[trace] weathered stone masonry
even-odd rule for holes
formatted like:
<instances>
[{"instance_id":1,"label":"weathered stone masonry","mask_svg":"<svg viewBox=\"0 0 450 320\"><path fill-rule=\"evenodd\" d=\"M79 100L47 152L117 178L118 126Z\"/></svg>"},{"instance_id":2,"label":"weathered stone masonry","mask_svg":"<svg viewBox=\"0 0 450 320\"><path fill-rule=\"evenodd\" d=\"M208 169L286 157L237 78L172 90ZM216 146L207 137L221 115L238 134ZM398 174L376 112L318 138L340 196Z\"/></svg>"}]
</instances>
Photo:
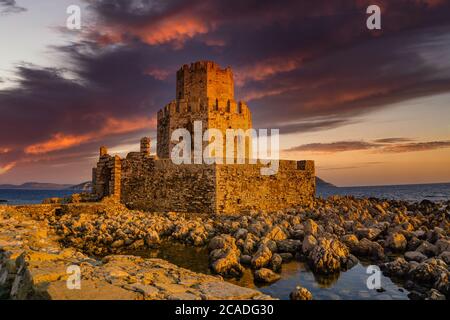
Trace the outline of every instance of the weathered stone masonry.
<instances>
[{"instance_id":1,"label":"weathered stone masonry","mask_svg":"<svg viewBox=\"0 0 450 320\"><path fill-rule=\"evenodd\" d=\"M246 130L252 128L251 112L244 102L234 100L233 74L230 68L222 69L213 62L203 61L181 67L177 74L176 100L171 102L158 112L157 137L157 156L150 156L150 138L142 138L140 152L130 152L124 160L117 156L110 156L104 146L100 150L100 159L93 171L93 191L99 199L108 196L114 196L131 208L153 211L228 213L238 213L253 210L273 211L295 206L315 196L315 170L313 161L298 161L280 160L278 174L263 177L260 172L261 164L190 164L176 165L169 159L171 150L174 145L170 140L172 132L179 128L185 128L192 132L194 121L202 121L203 129L214 128L221 130L225 136L226 129L241 129ZM246 158L251 153L249 138L246 145Z\"/></svg>"}]
</instances>

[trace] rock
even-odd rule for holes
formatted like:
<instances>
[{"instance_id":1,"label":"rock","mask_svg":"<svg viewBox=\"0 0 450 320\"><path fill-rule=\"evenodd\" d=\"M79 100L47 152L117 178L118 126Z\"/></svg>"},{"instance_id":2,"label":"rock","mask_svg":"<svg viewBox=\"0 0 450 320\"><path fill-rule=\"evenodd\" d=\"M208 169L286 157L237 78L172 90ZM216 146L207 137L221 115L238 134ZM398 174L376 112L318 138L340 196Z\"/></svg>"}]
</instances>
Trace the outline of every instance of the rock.
<instances>
[{"instance_id":1,"label":"rock","mask_svg":"<svg viewBox=\"0 0 450 320\"><path fill-rule=\"evenodd\" d=\"M302 245L302 252L306 255L308 255L317 244L317 242L316 238L312 235L306 235L304 239Z\"/></svg>"},{"instance_id":2,"label":"rock","mask_svg":"<svg viewBox=\"0 0 450 320\"><path fill-rule=\"evenodd\" d=\"M294 259L294 255L290 253L280 253L278 254L282 257L283 263L289 262Z\"/></svg>"},{"instance_id":3,"label":"rock","mask_svg":"<svg viewBox=\"0 0 450 320\"><path fill-rule=\"evenodd\" d=\"M427 295L428 296L424 299L427 300L446 300L446 299L445 295L444 295L437 290L435 289L431 289Z\"/></svg>"},{"instance_id":4,"label":"rock","mask_svg":"<svg viewBox=\"0 0 450 320\"><path fill-rule=\"evenodd\" d=\"M379 236L382 231L380 229L374 228L357 228L355 232L356 234L359 239L366 238L370 240L373 240Z\"/></svg>"},{"instance_id":5,"label":"rock","mask_svg":"<svg viewBox=\"0 0 450 320\"><path fill-rule=\"evenodd\" d=\"M318 224L314 221L311 219L306 220L303 225L304 227L304 231L305 235L311 235L316 236L318 232Z\"/></svg>"},{"instance_id":6,"label":"rock","mask_svg":"<svg viewBox=\"0 0 450 320\"><path fill-rule=\"evenodd\" d=\"M152 247L157 247L161 242L161 240L157 231L153 230L149 230L146 235L145 238L145 242L147 246Z\"/></svg>"},{"instance_id":7,"label":"rock","mask_svg":"<svg viewBox=\"0 0 450 320\"><path fill-rule=\"evenodd\" d=\"M447 251L450 252L450 240L444 239L440 239L436 241L435 245L437 249L437 253L440 254Z\"/></svg>"},{"instance_id":8,"label":"rock","mask_svg":"<svg viewBox=\"0 0 450 320\"><path fill-rule=\"evenodd\" d=\"M297 286L295 290L290 293L290 300L313 300L313 297L310 291L305 288L298 286Z\"/></svg>"},{"instance_id":9,"label":"rock","mask_svg":"<svg viewBox=\"0 0 450 320\"><path fill-rule=\"evenodd\" d=\"M272 240L276 241L288 239L286 233L278 226L273 227L271 230L266 236L266 238Z\"/></svg>"},{"instance_id":10,"label":"rock","mask_svg":"<svg viewBox=\"0 0 450 320\"><path fill-rule=\"evenodd\" d=\"M442 260L448 265L450 265L450 251L446 251L444 252L443 252L437 257Z\"/></svg>"},{"instance_id":11,"label":"rock","mask_svg":"<svg viewBox=\"0 0 450 320\"><path fill-rule=\"evenodd\" d=\"M357 255L358 256L368 257L373 259L380 260L384 258L385 257L383 248L380 244L376 243L364 238L364 239L360 240L356 246L352 248L351 247L351 252Z\"/></svg>"},{"instance_id":12,"label":"rock","mask_svg":"<svg viewBox=\"0 0 450 320\"><path fill-rule=\"evenodd\" d=\"M251 261L251 264L254 269L259 269L264 267L268 265L271 260L272 256L272 251L265 245L261 245L257 252L256 253L253 257Z\"/></svg>"},{"instance_id":13,"label":"rock","mask_svg":"<svg viewBox=\"0 0 450 320\"><path fill-rule=\"evenodd\" d=\"M405 253L404 256L407 261L415 261L419 262L419 263L424 261L427 259L429 259L425 255L417 251L409 251Z\"/></svg>"},{"instance_id":14,"label":"rock","mask_svg":"<svg viewBox=\"0 0 450 320\"><path fill-rule=\"evenodd\" d=\"M443 280L448 282L449 271L447 269L447 265L441 260L432 258L421 263L417 266L409 271L408 277L417 283L429 286L437 286L439 280L441 280L441 274L443 274L445 279Z\"/></svg>"},{"instance_id":15,"label":"rock","mask_svg":"<svg viewBox=\"0 0 450 320\"><path fill-rule=\"evenodd\" d=\"M433 257L437 255L438 251L438 248L434 245L430 243L427 241L423 241L422 244L415 250L429 257Z\"/></svg>"},{"instance_id":16,"label":"rock","mask_svg":"<svg viewBox=\"0 0 450 320\"><path fill-rule=\"evenodd\" d=\"M302 241L301 240L287 239L285 240L278 241L276 242L277 246L277 251L281 253L290 253L294 254L301 250L302 245Z\"/></svg>"},{"instance_id":17,"label":"rock","mask_svg":"<svg viewBox=\"0 0 450 320\"><path fill-rule=\"evenodd\" d=\"M350 234L346 235L345 234L342 238L341 236L341 241L351 249L349 250L352 250L358 246L359 242L358 237L357 239L356 235Z\"/></svg>"},{"instance_id":18,"label":"rock","mask_svg":"<svg viewBox=\"0 0 450 320\"><path fill-rule=\"evenodd\" d=\"M249 255L242 255L240 258L240 263L244 265L251 265L251 263L252 257Z\"/></svg>"},{"instance_id":19,"label":"rock","mask_svg":"<svg viewBox=\"0 0 450 320\"><path fill-rule=\"evenodd\" d=\"M121 239L119 240L114 241L111 245L112 248L119 248L123 246L124 246L125 242L124 244L124 240Z\"/></svg>"},{"instance_id":20,"label":"rock","mask_svg":"<svg viewBox=\"0 0 450 320\"><path fill-rule=\"evenodd\" d=\"M273 271L278 272L280 271L282 267L283 259L279 254L273 254L270 264L271 268Z\"/></svg>"},{"instance_id":21,"label":"rock","mask_svg":"<svg viewBox=\"0 0 450 320\"><path fill-rule=\"evenodd\" d=\"M394 276L400 278L405 278L408 274L411 268L409 263L403 258L398 258L394 260L394 261L386 263L382 265L381 264L381 268L386 275L390 276Z\"/></svg>"},{"instance_id":22,"label":"rock","mask_svg":"<svg viewBox=\"0 0 450 320\"><path fill-rule=\"evenodd\" d=\"M255 271L254 274L255 281L260 282L268 283L272 283L279 280L282 277L271 270L266 268L262 268L260 269Z\"/></svg>"},{"instance_id":23,"label":"rock","mask_svg":"<svg viewBox=\"0 0 450 320\"><path fill-rule=\"evenodd\" d=\"M346 266L349 255L349 251L347 247L342 243L339 240L322 238L310 253L308 256L308 262L314 271L318 273L325 274L330 274L338 272Z\"/></svg>"},{"instance_id":24,"label":"rock","mask_svg":"<svg viewBox=\"0 0 450 320\"><path fill-rule=\"evenodd\" d=\"M407 245L407 241L403 234L397 232L393 232L395 233L392 233L388 236L386 245L391 249L396 252L400 252L405 250Z\"/></svg>"},{"instance_id":25,"label":"rock","mask_svg":"<svg viewBox=\"0 0 450 320\"><path fill-rule=\"evenodd\" d=\"M248 234L248 230L243 228L238 229L235 233L234 236L234 238L237 240L242 239L246 239Z\"/></svg>"},{"instance_id":26,"label":"rock","mask_svg":"<svg viewBox=\"0 0 450 320\"><path fill-rule=\"evenodd\" d=\"M244 268L240 264L240 252L236 245L234 238L229 235L223 234L213 238L209 244L209 249L211 249L210 255L211 267L214 272L221 275L235 277L242 275Z\"/></svg>"}]
</instances>

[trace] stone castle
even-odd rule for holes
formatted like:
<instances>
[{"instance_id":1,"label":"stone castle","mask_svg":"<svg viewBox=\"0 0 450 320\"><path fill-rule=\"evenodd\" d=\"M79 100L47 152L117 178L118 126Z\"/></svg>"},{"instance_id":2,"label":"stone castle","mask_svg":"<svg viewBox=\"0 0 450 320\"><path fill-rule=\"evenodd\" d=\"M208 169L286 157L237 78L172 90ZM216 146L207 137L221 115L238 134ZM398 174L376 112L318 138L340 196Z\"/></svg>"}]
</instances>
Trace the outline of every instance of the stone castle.
<instances>
[{"instance_id":1,"label":"stone castle","mask_svg":"<svg viewBox=\"0 0 450 320\"><path fill-rule=\"evenodd\" d=\"M228 129L252 129L251 113L246 103L234 100L234 87L232 68L221 69L215 62L201 61L189 65L185 65L177 72L176 91L176 98L159 111L157 117L157 156L150 155L150 139L146 137L141 139L140 152L131 152L123 159L118 156L110 156L105 147L100 147L100 157L97 165L93 170L93 193L100 199L107 196L114 196L130 208L148 211L202 212L224 214L247 212L253 210L273 211L293 207L315 196L315 170L313 161L302 161L280 160L278 171L275 175L261 175L260 170L263 164L259 163L231 164L174 164L170 158L171 151L175 144L171 140L172 132L179 128L184 128L193 133L193 121L201 121L203 131L209 128L219 129L223 134ZM249 159L251 150L251 138L247 137L245 147L245 157Z\"/></svg>"}]
</instances>

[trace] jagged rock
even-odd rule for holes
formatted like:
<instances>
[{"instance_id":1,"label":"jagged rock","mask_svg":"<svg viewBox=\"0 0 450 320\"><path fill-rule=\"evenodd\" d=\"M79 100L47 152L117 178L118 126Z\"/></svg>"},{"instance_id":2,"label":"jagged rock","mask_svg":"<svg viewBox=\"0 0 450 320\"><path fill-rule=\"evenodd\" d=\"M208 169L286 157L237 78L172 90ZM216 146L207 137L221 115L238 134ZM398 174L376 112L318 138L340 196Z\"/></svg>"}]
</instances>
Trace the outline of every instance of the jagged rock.
<instances>
[{"instance_id":1,"label":"jagged rock","mask_svg":"<svg viewBox=\"0 0 450 320\"><path fill-rule=\"evenodd\" d=\"M276 241L288 239L286 234L279 226L275 226L266 236L266 238L272 240Z\"/></svg>"},{"instance_id":2,"label":"jagged rock","mask_svg":"<svg viewBox=\"0 0 450 320\"><path fill-rule=\"evenodd\" d=\"M384 250L382 246L380 244L376 243L364 238L364 239L360 240L356 246L352 248L351 247L351 252L359 256L367 257L379 260L383 259L385 255L384 254Z\"/></svg>"},{"instance_id":3,"label":"jagged rock","mask_svg":"<svg viewBox=\"0 0 450 320\"><path fill-rule=\"evenodd\" d=\"M399 257L394 260L394 261L383 264L381 267L384 273L389 276L394 276L399 278L403 278L407 276L411 268L410 264L403 258Z\"/></svg>"},{"instance_id":4,"label":"jagged rock","mask_svg":"<svg viewBox=\"0 0 450 320\"><path fill-rule=\"evenodd\" d=\"M145 238L145 242L147 246L151 247L155 247L159 245L161 241L159 236L157 232L153 230L149 230Z\"/></svg>"},{"instance_id":5,"label":"jagged rock","mask_svg":"<svg viewBox=\"0 0 450 320\"><path fill-rule=\"evenodd\" d=\"M437 254L440 254L447 251L450 252L450 240L444 239L440 239L436 241L435 245L437 249Z\"/></svg>"},{"instance_id":6,"label":"jagged rock","mask_svg":"<svg viewBox=\"0 0 450 320\"><path fill-rule=\"evenodd\" d=\"M270 265L272 270L276 272L278 272L281 270L283 261L282 257L278 254L273 254L272 258L271 259Z\"/></svg>"},{"instance_id":7,"label":"jagged rock","mask_svg":"<svg viewBox=\"0 0 450 320\"><path fill-rule=\"evenodd\" d=\"M241 229L238 229L234 235L234 238L237 240L242 239L246 239L248 234L248 230L243 228L239 228Z\"/></svg>"},{"instance_id":8,"label":"jagged rock","mask_svg":"<svg viewBox=\"0 0 450 320\"><path fill-rule=\"evenodd\" d=\"M438 253L438 248L434 245L430 243L427 241L423 241L422 244L415 250L429 257L433 257L437 255Z\"/></svg>"},{"instance_id":9,"label":"jagged rock","mask_svg":"<svg viewBox=\"0 0 450 320\"><path fill-rule=\"evenodd\" d=\"M308 255L313 249L317 244L317 242L316 238L312 235L306 235L304 239L302 245L302 252L306 255Z\"/></svg>"},{"instance_id":10,"label":"jagged rock","mask_svg":"<svg viewBox=\"0 0 450 320\"><path fill-rule=\"evenodd\" d=\"M349 251L347 247L338 240L334 239L330 239L322 238L310 253L308 256L308 261L314 271L318 273L326 274L330 274L338 272L345 266L346 266L349 255Z\"/></svg>"},{"instance_id":11,"label":"jagged rock","mask_svg":"<svg viewBox=\"0 0 450 320\"><path fill-rule=\"evenodd\" d=\"M242 255L240 258L240 263L244 265L251 265L251 263L252 257L249 255Z\"/></svg>"},{"instance_id":12,"label":"jagged rock","mask_svg":"<svg viewBox=\"0 0 450 320\"><path fill-rule=\"evenodd\" d=\"M282 277L271 270L266 268L262 268L260 269L255 271L254 274L255 281L267 283L272 283L279 280Z\"/></svg>"},{"instance_id":13,"label":"jagged rock","mask_svg":"<svg viewBox=\"0 0 450 320\"><path fill-rule=\"evenodd\" d=\"M443 252L437 257L442 260L448 265L450 265L450 251L446 251L444 252Z\"/></svg>"},{"instance_id":14,"label":"jagged rock","mask_svg":"<svg viewBox=\"0 0 450 320\"><path fill-rule=\"evenodd\" d=\"M253 257L251 261L251 264L254 269L259 269L264 267L268 265L271 260L272 256L272 251L265 245L261 245L257 252L256 253Z\"/></svg>"},{"instance_id":15,"label":"jagged rock","mask_svg":"<svg viewBox=\"0 0 450 320\"><path fill-rule=\"evenodd\" d=\"M290 253L279 253L280 257L281 256L283 263L291 261L294 257L294 255Z\"/></svg>"},{"instance_id":16,"label":"jagged rock","mask_svg":"<svg viewBox=\"0 0 450 320\"><path fill-rule=\"evenodd\" d=\"M392 233L388 236L386 245L391 249L396 252L400 252L405 250L407 245L407 241L403 234L397 232L393 232L395 233Z\"/></svg>"},{"instance_id":17,"label":"jagged rock","mask_svg":"<svg viewBox=\"0 0 450 320\"><path fill-rule=\"evenodd\" d=\"M351 249L349 250L353 250L358 246L359 242L358 237L357 239L356 235L350 234L346 235L345 234L342 238L341 236L341 241Z\"/></svg>"},{"instance_id":18,"label":"jagged rock","mask_svg":"<svg viewBox=\"0 0 450 320\"><path fill-rule=\"evenodd\" d=\"M209 242L210 255L211 267L214 272L221 275L234 277L242 275L244 268L239 264L240 258L240 252L236 245L234 238L229 235L224 234L215 237Z\"/></svg>"},{"instance_id":19,"label":"jagged rock","mask_svg":"<svg viewBox=\"0 0 450 320\"><path fill-rule=\"evenodd\" d=\"M310 291L305 288L298 286L297 286L295 290L290 293L290 299L293 300L313 300L313 297Z\"/></svg>"},{"instance_id":20,"label":"jagged rock","mask_svg":"<svg viewBox=\"0 0 450 320\"><path fill-rule=\"evenodd\" d=\"M445 295L444 295L437 290L435 289L431 289L428 293L426 298L424 299L427 300L446 300L446 299Z\"/></svg>"},{"instance_id":21,"label":"jagged rock","mask_svg":"<svg viewBox=\"0 0 450 320\"><path fill-rule=\"evenodd\" d=\"M355 232L358 238L359 239L366 238L370 240L374 240L382 232L380 229L374 228L357 228Z\"/></svg>"},{"instance_id":22,"label":"jagged rock","mask_svg":"<svg viewBox=\"0 0 450 320\"><path fill-rule=\"evenodd\" d=\"M407 261L415 261L419 262L419 263L424 261L427 259L429 259L425 255L417 251L409 251L405 253L404 256Z\"/></svg>"},{"instance_id":23,"label":"jagged rock","mask_svg":"<svg viewBox=\"0 0 450 320\"><path fill-rule=\"evenodd\" d=\"M283 253L292 253L294 254L300 250L302 246L302 242L301 240L287 239L286 240L276 241L278 252Z\"/></svg>"},{"instance_id":24,"label":"jagged rock","mask_svg":"<svg viewBox=\"0 0 450 320\"><path fill-rule=\"evenodd\" d=\"M316 236L318 232L319 227L317 223L311 219L308 219L303 223L305 235L311 235Z\"/></svg>"}]
</instances>

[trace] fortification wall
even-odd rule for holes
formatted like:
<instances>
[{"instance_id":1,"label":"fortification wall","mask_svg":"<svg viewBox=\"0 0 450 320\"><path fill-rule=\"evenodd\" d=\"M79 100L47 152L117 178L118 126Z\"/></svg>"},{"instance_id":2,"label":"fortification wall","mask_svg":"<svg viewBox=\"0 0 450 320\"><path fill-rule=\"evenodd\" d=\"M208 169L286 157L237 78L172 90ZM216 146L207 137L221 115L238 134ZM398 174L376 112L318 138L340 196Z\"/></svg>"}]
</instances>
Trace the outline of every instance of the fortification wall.
<instances>
[{"instance_id":1,"label":"fortification wall","mask_svg":"<svg viewBox=\"0 0 450 320\"><path fill-rule=\"evenodd\" d=\"M154 158L133 157L122 161L122 184L121 201L131 208L148 211L163 212L173 211L178 212L200 212L213 213L215 209L215 171L213 165L174 165L170 159L155 160Z\"/></svg>"},{"instance_id":2,"label":"fortification wall","mask_svg":"<svg viewBox=\"0 0 450 320\"><path fill-rule=\"evenodd\" d=\"M251 211L251 210L272 212L283 209L294 207L312 199L315 195L315 170L313 161L298 161L280 160L278 173L276 175L264 176L260 173L261 164L229 165L216 165L216 197L217 205L216 209L217 213L228 214L233 214Z\"/></svg>"}]
</instances>

